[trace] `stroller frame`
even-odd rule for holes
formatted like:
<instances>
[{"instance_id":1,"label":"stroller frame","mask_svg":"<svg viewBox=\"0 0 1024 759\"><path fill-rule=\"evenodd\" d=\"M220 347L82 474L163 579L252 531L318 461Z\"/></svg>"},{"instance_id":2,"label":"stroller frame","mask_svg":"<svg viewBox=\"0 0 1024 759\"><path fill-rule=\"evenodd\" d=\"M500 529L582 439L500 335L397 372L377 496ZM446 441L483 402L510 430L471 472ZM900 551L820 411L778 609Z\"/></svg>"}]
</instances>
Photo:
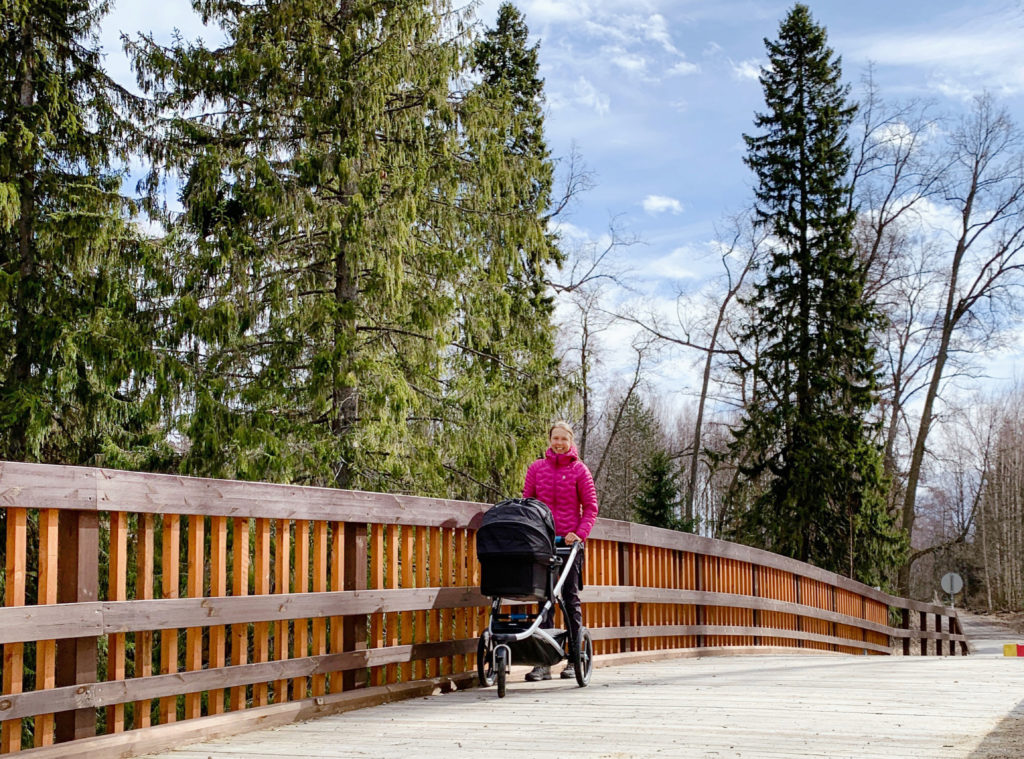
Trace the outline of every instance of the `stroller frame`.
<instances>
[{"instance_id":1,"label":"stroller frame","mask_svg":"<svg viewBox=\"0 0 1024 759\"><path fill-rule=\"evenodd\" d=\"M571 630L541 628L546 613L557 604L565 620L570 618L561 590L582 548L582 542L576 542L570 547L559 544L558 539L548 572L546 594L536 614L520 612L502 612L503 596L493 596L488 626L481 635L478 642L477 668L480 685L486 687L497 683L498 697L505 697L507 678L514 655L519 663L550 666L565 659L572 663L577 684L583 688L589 683L593 667L593 644L591 634L585 626L580 626L579 641L572 639ZM558 579L552 585L552 573L560 567Z\"/></svg>"}]
</instances>

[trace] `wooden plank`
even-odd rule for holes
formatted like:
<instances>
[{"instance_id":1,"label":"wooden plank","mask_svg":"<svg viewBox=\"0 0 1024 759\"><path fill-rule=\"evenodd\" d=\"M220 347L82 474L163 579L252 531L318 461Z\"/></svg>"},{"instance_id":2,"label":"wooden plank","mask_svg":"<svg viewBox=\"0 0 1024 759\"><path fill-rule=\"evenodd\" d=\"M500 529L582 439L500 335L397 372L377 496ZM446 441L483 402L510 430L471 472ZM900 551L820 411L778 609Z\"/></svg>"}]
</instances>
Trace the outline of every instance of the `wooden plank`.
<instances>
[{"instance_id":1,"label":"wooden plank","mask_svg":"<svg viewBox=\"0 0 1024 759\"><path fill-rule=\"evenodd\" d=\"M386 561L385 582L388 589L395 590L399 589L399 526L390 524L385 527L386 537ZM384 645L390 647L397 646L399 642L399 635L398 631L399 617L395 612L385 613L385 626L386 640ZM393 683L398 682L398 669L396 665L390 664L385 669L385 683Z\"/></svg>"},{"instance_id":2,"label":"wooden plank","mask_svg":"<svg viewBox=\"0 0 1024 759\"><path fill-rule=\"evenodd\" d=\"M271 680L322 675L419 660L475 650L477 641L472 639L361 650L308 657L224 667L218 670L183 671L173 674L58 688L45 692L28 692L7 697L4 713L14 718L30 717L43 710L96 709L143 699L163 698L171 694L195 693L216 688L243 687Z\"/></svg>"},{"instance_id":3,"label":"wooden plank","mask_svg":"<svg viewBox=\"0 0 1024 759\"><path fill-rule=\"evenodd\" d=\"M414 586L415 537L413 528L404 525L401 532L400 541L400 581L402 589L408 589ZM414 613L410 611L401 613L399 620L401 644L411 645L414 639L413 635ZM406 682L412 679L413 672L411 664L404 664L400 669L401 681Z\"/></svg>"},{"instance_id":4,"label":"wooden plank","mask_svg":"<svg viewBox=\"0 0 1024 759\"><path fill-rule=\"evenodd\" d=\"M309 558L309 522L305 520L295 522L294 539L294 567L293 592L300 597L308 593L310 565ZM309 653L309 620L305 618L295 620L293 625L292 658L305 658ZM292 685L292 698L298 700L306 698L308 685L307 678L303 676L294 679Z\"/></svg>"},{"instance_id":5,"label":"wooden plank","mask_svg":"<svg viewBox=\"0 0 1024 759\"><path fill-rule=\"evenodd\" d=\"M384 588L385 558L384 526L380 524L371 524L370 529L368 547L368 558L370 565L368 589L380 589ZM379 611L370 615L370 624L369 639L371 648L382 648L384 644L384 614ZM384 685L386 671L378 666L370 671L370 686ZM337 651L341 648L332 646L332 651Z\"/></svg>"},{"instance_id":6,"label":"wooden plank","mask_svg":"<svg viewBox=\"0 0 1024 759\"><path fill-rule=\"evenodd\" d=\"M270 593L271 564L271 539L270 520L265 518L256 518L255 525L253 571L254 595L266 595ZM254 623L253 640L253 661L259 663L270 661L270 635L269 624L266 620ZM252 706L265 706L269 704L269 688L267 682L253 684Z\"/></svg>"},{"instance_id":7,"label":"wooden plank","mask_svg":"<svg viewBox=\"0 0 1024 759\"><path fill-rule=\"evenodd\" d=\"M248 581L250 556L249 545L250 541L249 518L233 518L232 523L232 576L231 589L233 598L240 598L248 595L249 591ZM230 662L234 665L238 666L248 663L248 622L239 622L231 625L230 630L231 654ZM230 688L228 695L229 707L231 711L238 711L247 708L247 692L244 686Z\"/></svg>"},{"instance_id":8,"label":"wooden plank","mask_svg":"<svg viewBox=\"0 0 1024 759\"><path fill-rule=\"evenodd\" d=\"M181 520L177 515L164 514L162 522L161 584L162 598L167 599L178 598L180 577L180 536ZM164 629L160 637L161 674L171 674L178 671L178 629ZM161 723L166 724L177 720L177 696L167 696L160 700L158 709Z\"/></svg>"},{"instance_id":9,"label":"wooden plank","mask_svg":"<svg viewBox=\"0 0 1024 759\"><path fill-rule=\"evenodd\" d=\"M333 522L331 526L331 554L332 558L330 567L331 577L331 590L335 592L343 590L344 582L344 523ZM330 619L330 652L335 653L342 652L344 647L344 626L343 617L333 615ZM344 688L343 678L339 675L331 675L328 682L331 693L340 693Z\"/></svg>"},{"instance_id":10,"label":"wooden plank","mask_svg":"<svg viewBox=\"0 0 1024 759\"><path fill-rule=\"evenodd\" d=\"M205 553L205 518L197 515L188 516L188 546L187 595L191 598L202 598L204 593ZM203 669L203 636L201 627L188 627L186 631L186 644L185 667L186 671L195 671ZM184 707L186 719L195 719L201 717L201 699L199 693L186 694Z\"/></svg>"},{"instance_id":11,"label":"wooden plank","mask_svg":"<svg viewBox=\"0 0 1024 759\"><path fill-rule=\"evenodd\" d=\"M26 600L27 524L27 510L22 508L8 508L6 512L5 579L4 606L23 606ZM21 693L24 670L24 643L7 643L3 650L3 673L2 684L4 697ZM20 719L5 719L0 724L0 753L18 752L21 746L22 728Z\"/></svg>"},{"instance_id":12,"label":"wooden plank","mask_svg":"<svg viewBox=\"0 0 1024 759\"><path fill-rule=\"evenodd\" d=\"M277 484L222 480L84 467L0 462L0 506L102 511L127 510L141 513L191 515L303 520L330 520L440 526L475 526L489 505L446 499Z\"/></svg>"},{"instance_id":13,"label":"wooden plank","mask_svg":"<svg viewBox=\"0 0 1024 759\"><path fill-rule=\"evenodd\" d=\"M367 579L367 539L365 523L345 523L344 528L344 568L343 581L345 589L349 591L365 591ZM343 648L345 652L366 650L366 614L347 614L343 621ZM366 672L346 671L343 676L343 689L348 690L366 685Z\"/></svg>"},{"instance_id":14,"label":"wooden plank","mask_svg":"<svg viewBox=\"0 0 1024 759\"><path fill-rule=\"evenodd\" d=\"M47 509L39 511L39 570L37 604L56 604L58 598L57 590L59 552L58 533L59 511L52 509ZM35 692L46 692L56 687L56 640L40 640L37 645L36 677ZM38 747L51 745L54 741L54 714L39 714L34 721L34 745Z\"/></svg>"},{"instance_id":15,"label":"wooden plank","mask_svg":"<svg viewBox=\"0 0 1024 759\"><path fill-rule=\"evenodd\" d=\"M274 542L275 554L274 558L275 566L275 590L278 595L287 595L290 589L291 549L291 524L289 520L279 520L277 524L277 531ZM275 623L274 646L274 658L279 661L283 661L289 658L289 624L287 620L280 620ZM288 679L277 679L273 685L274 702L279 704L288 701Z\"/></svg>"},{"instance_id":16,"label":"wooden plank","mask_svg":"<svg viewBox=\"0 0 1024 759\"><path fill-rule=\"evenodd\" d=\"M60 544L60 559L58 565L58 604L97 603L99 588L99 519L97 513L82 511L62 511L58 519L58 540ZM98 642L96 637L76 637L57 641L55 685L58 687L96 682L98 670ZM96 715L93 709L80 709L55 714L55 742L60 743L94 736L96 731Z\"/></svg>"},{"instance_id":17,"label":"wooden plank","mask_svg":"<svg viewBox=\"0 0 1024 759\"><path fill-rule=\"evenodd\" d=\"M114 601L123 601L127 599L128 555L128 514L124 512L110 512L108 578L108 599ZM126 633L116 633L108 636L108 655L107 680L124 680L126 676ZM122 703L108 709L106 715L107 732L122 732L125 728L125 708Z\"/></svg>"},{"instance_id":18,"label":"wooden plank","mask_svg":"<svg viewBox=\"0 0 1024 759\"><path fill-rule=\"evenodd\" d=\"M441 574L441 528L433 527L428 529L428 541L429 565L425 584L429 587L438 587L443 585ZM436 642L441 640L441 622L439 610L433 610L428 613L428 619L427 642ZM428 676L435 677L441 675L440 659L434 659L428 662Z\"/></svg>"},{"instance_id":19,"label":"wooden plank","mask_svg":"<svg viewBox=\"0 0 1024 759\"><path fill-rule=\"evenodd\" d=\"M219 599L227 596L228 578L227 539L228 533L226 516L212 516L210 522L210 599ZM209 627L209 665L212 670L223 667L226 662L227 638L227 627L222 624L214 624ZM210 715L220 714L225 711L225 693L223 689L211 689L208 695L208 711Z\"/></svg>"},{"instance_id":20,"label":"wooden plank","mask_svg":"<svg viewBox=\"0 0 1024 759\"><path fill-rule=\"evenodd\" d=\"M316 593L324 593L328 591L328 523L322 519L313 523L312 537L313 541L313 558L312 591ZM312 622L312 655L321 656L326 654L328 650L327 641L327 621L325 616L315 616ZM311 695L315 697L324 695L327 691L327 680L325 675L317 674L312 677L311 684Z\"/></svg>"},{"instance_id":21,"label":"wooden plank","mask_svg":"<svg viewBox=\"0 0 1024 759\"><path fill-rule=\"evenodd\" d=\"M369 689L248 710L242 713L222 715L168 725L160 725L144 731L133 731L77 741L71 744L32 750L27 759L117 759L165 749L175 749L194 741L251 732L259 728L282 726L295 722L410 698L422 698L440 690L445 692L468 687L472 681L472 675L463 674L449 678Z\"/></svg>"},{"instance_id":22,"label":"wooden plank","mask_svg":"<svg viewBox=\"0 0 1024 759\"><path fill-rule=\"evenodd\" d=\"M138 603L153 599L154 594L155 554L155 516L151 514L141 514L138 518L138 531L136 549L136 582L135 597ZM153 634L149 629L135 632L134 676L143 678L151 676L153 671ZM139 701L133 705L133 728L137 729L151 726L152 717L150 701ZM98 615L102 620L102 612Z\"/></svg>"},{"instance_id":23,"label":"wooden plank","mask_svg":"<svg viewBox=\"0 0 1024 759\"><path fill-rule=\"evenodd\" d=\"M217 480L80 467L0 462L0 505L83 510L126 510L127 503L136 512L217 515L242 518L253 516L275 519L329 519L368 523L375 522L431 526L475 528L488 505L451 500L284 485ZM855 592L894 607L955 616L952 608L895 597L835 574L754 548L675 531L599 518L591 534L594 538L628 542L729 558L784 570Z\"/></svg>"},{"instance_id":24,"label":"wooden plank","mask_svg":"<svg viewBox=\"0 0 1024 759\"><path fill-rule=\"evenodd\" d=\"M414 581L417 588L426 587L428 557L427 552L427 528L421 527L415 527L415 550ZM427 613L421 609L414 613L414 622L413 639L415 643L419 644L427 642L426 628L427 624ZM413 679L424 679L427 675L427 661L420 660L415 663Z\"/></svg>"}]
</instances>

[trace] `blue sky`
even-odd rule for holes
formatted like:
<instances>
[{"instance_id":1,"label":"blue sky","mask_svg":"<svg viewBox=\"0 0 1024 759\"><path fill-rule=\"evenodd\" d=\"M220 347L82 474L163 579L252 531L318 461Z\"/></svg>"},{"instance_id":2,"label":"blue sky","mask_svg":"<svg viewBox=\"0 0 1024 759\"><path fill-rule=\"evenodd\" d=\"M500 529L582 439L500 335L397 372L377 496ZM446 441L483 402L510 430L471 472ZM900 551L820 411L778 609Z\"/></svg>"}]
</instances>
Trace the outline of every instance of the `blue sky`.
<instances>
[{"instance_id":1,"label":"blue sky","mask_svg":"<svg viewBox=\"0 0 1024 759\"><path fill-rule=\"evenodd\" d=\"M679 289L697 289L701 281L719 270L713 254L716 223L749 203L751 178L743 163L742 133L753 131L753 116L763 103L757 72L765 59L763 38L776 38L779 23L793 3L770 0L521 0L518 4L540 49L541 72L546 81L548 142L554 157L567 157L575 144L594 180L594 187L577 199L561 228L566 241L599 240L611 222L643 242L620 250L618 267L629 270L644 298L668 298ZM937 111L956 114L983 90L994 94L1021 125L1024 115L1024 0L832 0L808 3L814 18L828 29L830 46L842 57L844 73L856 93L870 63L885 99L925 98L934 101ZM110 72L122 82L132 78L119 47L118 32L152 31L164 40L178 27L185 38L219 39L217 30L203 30L186 1L117 0L102 34ZM477 6L477 19L490 26L501 0L485 0ZM610 333L609 339L621 343L625 334Z\"/></svg>"}]
</instances>

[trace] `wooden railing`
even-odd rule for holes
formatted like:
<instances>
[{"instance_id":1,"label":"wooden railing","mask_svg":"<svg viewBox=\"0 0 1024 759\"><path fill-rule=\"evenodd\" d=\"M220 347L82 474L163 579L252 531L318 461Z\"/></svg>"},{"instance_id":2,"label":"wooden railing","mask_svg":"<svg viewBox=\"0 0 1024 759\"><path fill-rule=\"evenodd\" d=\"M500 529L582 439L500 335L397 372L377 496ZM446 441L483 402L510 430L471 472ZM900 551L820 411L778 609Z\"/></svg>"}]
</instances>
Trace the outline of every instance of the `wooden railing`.
<instances>
[{"instance_id":1,"label":"wooden railing","mask_svg":"<svg viewBox=\"0 0 1024 759\"><path fill-rule=\"evenodd\" d=\"M487 505L428 498L135 473L98 469L0 462L0 503L4 514L5 548L0 638L3 649L0 751L40 757L124 756L188 740L297 719L413 694L473 684L477 638L486 621L487 601L479 595L474 529ZM900 599L802 563L739 545L628 523L600 519L587 543L583 616L594 637L598 662L723 649L890 654L897 639L906 655L916 639L920 653L967 650L954 609Z\"/></svg>"}]
</instances>

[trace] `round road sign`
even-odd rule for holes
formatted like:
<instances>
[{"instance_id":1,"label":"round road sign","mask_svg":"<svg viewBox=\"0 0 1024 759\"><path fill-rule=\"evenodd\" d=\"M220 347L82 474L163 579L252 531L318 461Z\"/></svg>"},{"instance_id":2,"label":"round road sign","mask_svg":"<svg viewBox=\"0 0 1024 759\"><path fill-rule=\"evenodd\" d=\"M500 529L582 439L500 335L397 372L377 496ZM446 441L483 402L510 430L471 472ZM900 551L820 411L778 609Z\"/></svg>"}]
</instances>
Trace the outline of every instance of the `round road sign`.
<instances>
[{"instance_id":1,"label":"round road sign","mask_svg":"<svg viewBox=\"0 0 1024 759\"><path fill-rule=\"evenodd\" d=\"M951 572L944 575L941 579L941 587L946 593L953 594L959 593L963 587L963 581L960 575L954 572Z\"/></svg>"}]
</instances>

